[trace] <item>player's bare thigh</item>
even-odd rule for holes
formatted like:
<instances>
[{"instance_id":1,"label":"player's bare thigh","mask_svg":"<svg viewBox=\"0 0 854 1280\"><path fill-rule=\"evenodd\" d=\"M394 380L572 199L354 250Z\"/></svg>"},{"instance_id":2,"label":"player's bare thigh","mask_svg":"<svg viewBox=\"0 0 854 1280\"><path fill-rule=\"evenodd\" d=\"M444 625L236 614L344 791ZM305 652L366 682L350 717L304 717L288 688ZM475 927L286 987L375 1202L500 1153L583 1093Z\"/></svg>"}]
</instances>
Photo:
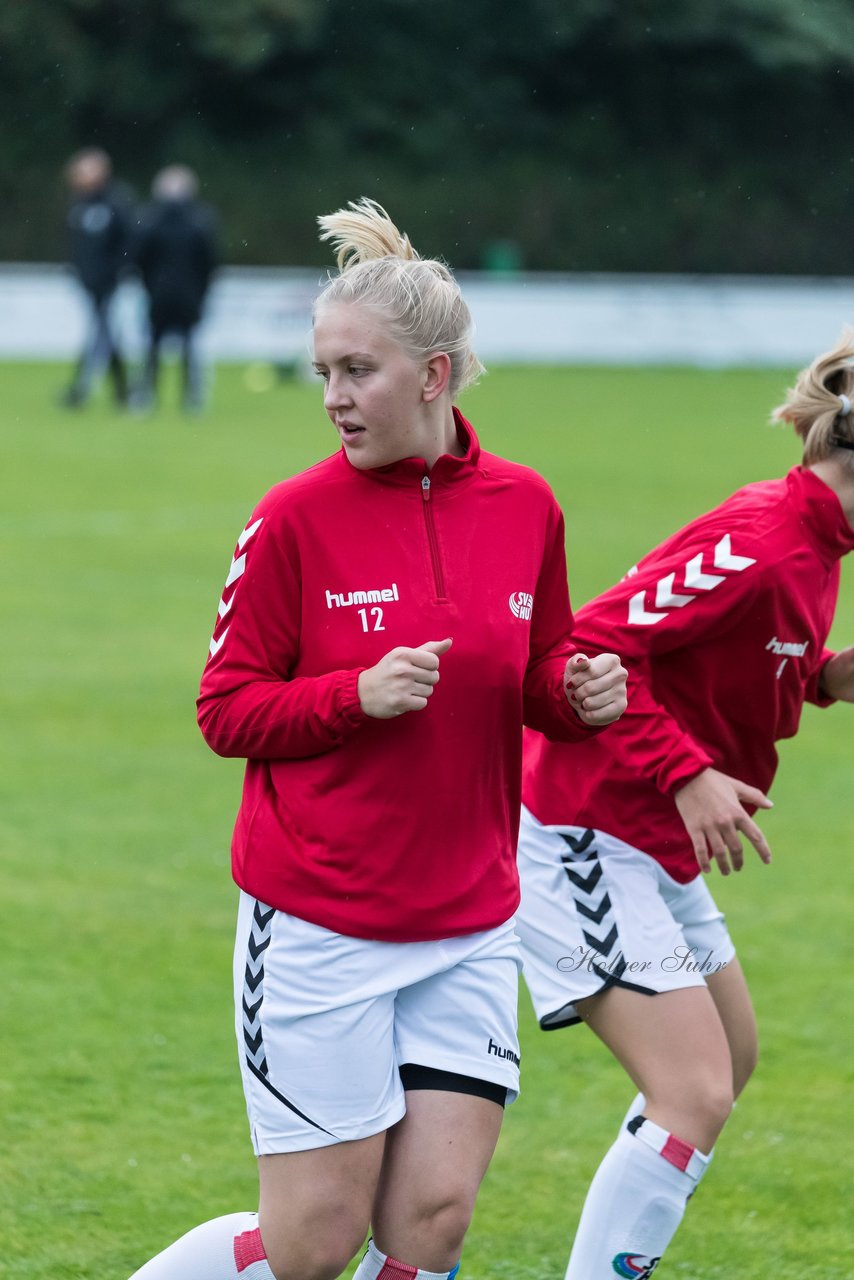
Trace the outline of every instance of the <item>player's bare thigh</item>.
<instances>
[{"instance_id":1,"label":"player's bare thigh","mask_svg":"<svg viewBox=\"0 0 854 1280\"><path fill-rule=\"evenodd\" d=\"M755 1069L758 1058L758 1041L756 1019L746 980L737 956L719 972L708 974L706 980L728 1040L732 1064L734 1097L738 1097Z\"/></svg>"}]
</instances>

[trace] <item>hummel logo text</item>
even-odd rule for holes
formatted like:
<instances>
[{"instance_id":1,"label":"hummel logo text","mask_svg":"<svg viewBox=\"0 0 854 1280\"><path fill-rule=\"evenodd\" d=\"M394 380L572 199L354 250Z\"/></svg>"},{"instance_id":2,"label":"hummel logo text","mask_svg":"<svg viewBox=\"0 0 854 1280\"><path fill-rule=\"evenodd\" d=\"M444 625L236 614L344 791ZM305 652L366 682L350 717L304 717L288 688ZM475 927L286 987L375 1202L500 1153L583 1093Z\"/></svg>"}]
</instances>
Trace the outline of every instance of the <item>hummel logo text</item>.
<instances>
[{"instance_id":1,"label":"hummel logo text","mask_svg":"<svg viewBox=\"0 0 854 1280\"><path fill-rule=\"evenodd\" d=\"M510 1049L499 1047L490 1037L487 1052L503 1060L509 1060L519 1067L521 1058Z\"/></svg>"},{"instance_id":2,"label":"hummel logo text","mask_svg":"<svg viewBox=\"0 0 854 1280\"><path fill-rule=\"evenodd\" d=\"M397 584L393 583L389 588L364 590L336 593L326 590L326 604L328 609L335 607L346 607L356 605L376 604L384 602L398 601L399 597Z\"/></svg>"},{"instance_id":3,"label":"hummel logo text","mask_svg":"<svg viewBox=\"0 0 854 1280\"><path fill-rule=\"evenodd\" d=\"M804 656L807 650L809 642L798 643L792 642L785 642L778 640L775 635L766 646L766 651L771 651L778 655L799 657Z\"/></svg>"}]
</instances>

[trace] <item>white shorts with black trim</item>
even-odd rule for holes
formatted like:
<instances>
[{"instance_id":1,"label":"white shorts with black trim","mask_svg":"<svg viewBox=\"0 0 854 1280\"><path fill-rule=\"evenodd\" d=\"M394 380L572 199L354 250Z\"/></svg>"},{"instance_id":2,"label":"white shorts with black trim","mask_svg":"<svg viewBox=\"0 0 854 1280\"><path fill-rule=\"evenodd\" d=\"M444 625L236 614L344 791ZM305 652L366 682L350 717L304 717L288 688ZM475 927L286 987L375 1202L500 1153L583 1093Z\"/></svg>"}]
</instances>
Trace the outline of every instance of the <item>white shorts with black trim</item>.
<instances>
[{"instance_id":1,"label":"white shorts with black trim","mask_svg":"<svg viewBox=\"0 0 854 1280\"><path fill-rule=\"evenodd\" d=\"M548 1030L580 1022L574 1002L616 985L650 995L705 984L705 976L721 971L736 955L722 913L718 910L704 880L700 876L685 885L674 881L651 856L602 831L572 826L543 826L523 807L518 852L522 894L516 925L522 944L524 975L541 1027Z\"/></svg>"},{"instance_id":2,"label":"white shorts with black trim","mask_svg":"<svg viewBox=\"0 0 854 1280\"><path fill-rule=\"evenodd\" d=\"M343 936L269 907L241 892L234 958L235 1024L253 1146L257 1156L306 1150L367 1137L383 1131L401 1119L407 1109L398 1067L414 1064L505 1087L508 1104L519 1094L517 999L521 959L514 919L493 930L437 941L405 943L380 942Z\"/></svg>"}]
</instances>

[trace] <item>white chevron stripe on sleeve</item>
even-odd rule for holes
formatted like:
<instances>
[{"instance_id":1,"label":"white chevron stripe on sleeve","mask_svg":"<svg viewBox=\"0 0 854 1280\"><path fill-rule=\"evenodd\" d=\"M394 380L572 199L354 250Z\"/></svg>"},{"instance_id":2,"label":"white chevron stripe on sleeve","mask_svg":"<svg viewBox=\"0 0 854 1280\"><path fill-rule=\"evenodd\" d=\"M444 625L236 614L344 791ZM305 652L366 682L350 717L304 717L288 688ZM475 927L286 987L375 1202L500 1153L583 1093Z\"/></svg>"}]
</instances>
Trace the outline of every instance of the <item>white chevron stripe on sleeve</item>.
<instances>
[{"instance_id":1,"label":"white chevron stripe on sleeve","mask_svg":"<svg viewBox=\"0 0 854 1280\"><path fill-rule=\"evenodd\" d=\"M683 571L684 587L692 590L680 592L675 591L676 572L671 572L657 581L655 593L655 610L646 609L646 591L637 592L629 601L628 620L630 624L650 626L669 615L664 611L685 606L697 598L695 591L711 591L726 580L726 575L704 572L704 553L700 552L688 561ZM725 534L714 547L712 559L715 568L737 572L741 572L757 562L754 558L733 554L730 534Z\"/></svg>"},{"instance_id":2,"label":"white chevron stripe on sleeve","mask_svg":"<svg viewBox=\"0 0 854 1280\"><path fill-rule=\"evenodd\" d=\"M233 592L227 601L223 598L220 599L217 612L221 621L230 610L235 597Z\"/></svg>"},{"instance_id":3,"label":"white chevron stripe on sleeve","mask_svg":"<svg viewBox=\"0 0 854 1280\"><path fill-rule=\"evenodd\" d=\"M232 560L228 576L226 580L225 587L227 588L240 578L245 571L246 563L246 553Z\"/></svg>"},{"instance_id":4,"label":"white chevron stripe on sleeve","mask_svg":"<svg viewBox=\"0 0 854 1280\"><path fill-rule=\"evenodd\" d=\"M642 590L634 595L629 602L629 623L636 625L652 625L668 615L663 612L650 612L645 609L645 602L646 592Z\"/></svg>"},{"instance_id":5,"label":"white chevron stripe on sleeve","mask_svg":"<svg viewBox=\"0 0 854 1280\"><path fill-rule=\"evenodd\" d=\"M730 534L725 534L715 547L714 558L714 565L718 568L729 569L740 572L756 563L756 559L732 554Z\"/></svg>"},{"instance_id":6,"label":"white chevron stripe on sleeve","mask_svg":"<svg viewBox=\"0 0 854 1280\"><path fill-rule=\"evenodd\" d=\"M683 607L696 598L695 594L685 594L679 595L674 592L675 573L671 573L660 580L657 585L655 603L657 608Z\"/></svg>"},{"instance_id":7,"label":"white chevron stripe on sleeve","mask_svg":"<svg viewBox=\"0 0 854 1280\"><path fill-rule=\"evenodd\" d=\"M229 629L227 626L218 638L212 638L209 647L210 657L215 656L222 646Z\"/></svg>"},{"instance_id":8,"label":"white chevron stripe on sleeve","mask_svg":"<svg viewBox=\"0 0 854 1280\"><path fill-rule=\"evenodd\" d=\"M238 549L242 551L246 543L257 531L263 521L263 516L243 530L238 540Z\"/></svg>"},{"instance_id":9,"label":"white chevron stripe on sleeve","mask_svg":"<svg viewBox=\"0 0 854 1280\"><path fill-rule=\"evenodd\" d=\"M684 574L685 587L701 590L712 590L725 580L724 576L704 573L702 568L703 560L703 553L701 552L691 559L686 566Z\"/></svg>"}]
</instances>

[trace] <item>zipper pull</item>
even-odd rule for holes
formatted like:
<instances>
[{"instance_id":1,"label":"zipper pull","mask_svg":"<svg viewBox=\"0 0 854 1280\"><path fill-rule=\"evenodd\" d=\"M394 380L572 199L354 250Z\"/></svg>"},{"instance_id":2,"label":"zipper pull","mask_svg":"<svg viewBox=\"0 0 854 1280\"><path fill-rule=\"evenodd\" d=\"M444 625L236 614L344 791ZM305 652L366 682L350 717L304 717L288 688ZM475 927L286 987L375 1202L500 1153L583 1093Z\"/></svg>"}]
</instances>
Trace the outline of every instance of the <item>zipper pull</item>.
<instances>
[{"instance_id":1,"label":"zipper pull","mask_svg":"<svg viewBox=\"0 0 854 1280\"><path fill-rule=\"evenodd\" d=\"M422 477L421 484L423 497L425 501L430 501L431 480L427 474Z\"/></svg>"}]
</instances>

